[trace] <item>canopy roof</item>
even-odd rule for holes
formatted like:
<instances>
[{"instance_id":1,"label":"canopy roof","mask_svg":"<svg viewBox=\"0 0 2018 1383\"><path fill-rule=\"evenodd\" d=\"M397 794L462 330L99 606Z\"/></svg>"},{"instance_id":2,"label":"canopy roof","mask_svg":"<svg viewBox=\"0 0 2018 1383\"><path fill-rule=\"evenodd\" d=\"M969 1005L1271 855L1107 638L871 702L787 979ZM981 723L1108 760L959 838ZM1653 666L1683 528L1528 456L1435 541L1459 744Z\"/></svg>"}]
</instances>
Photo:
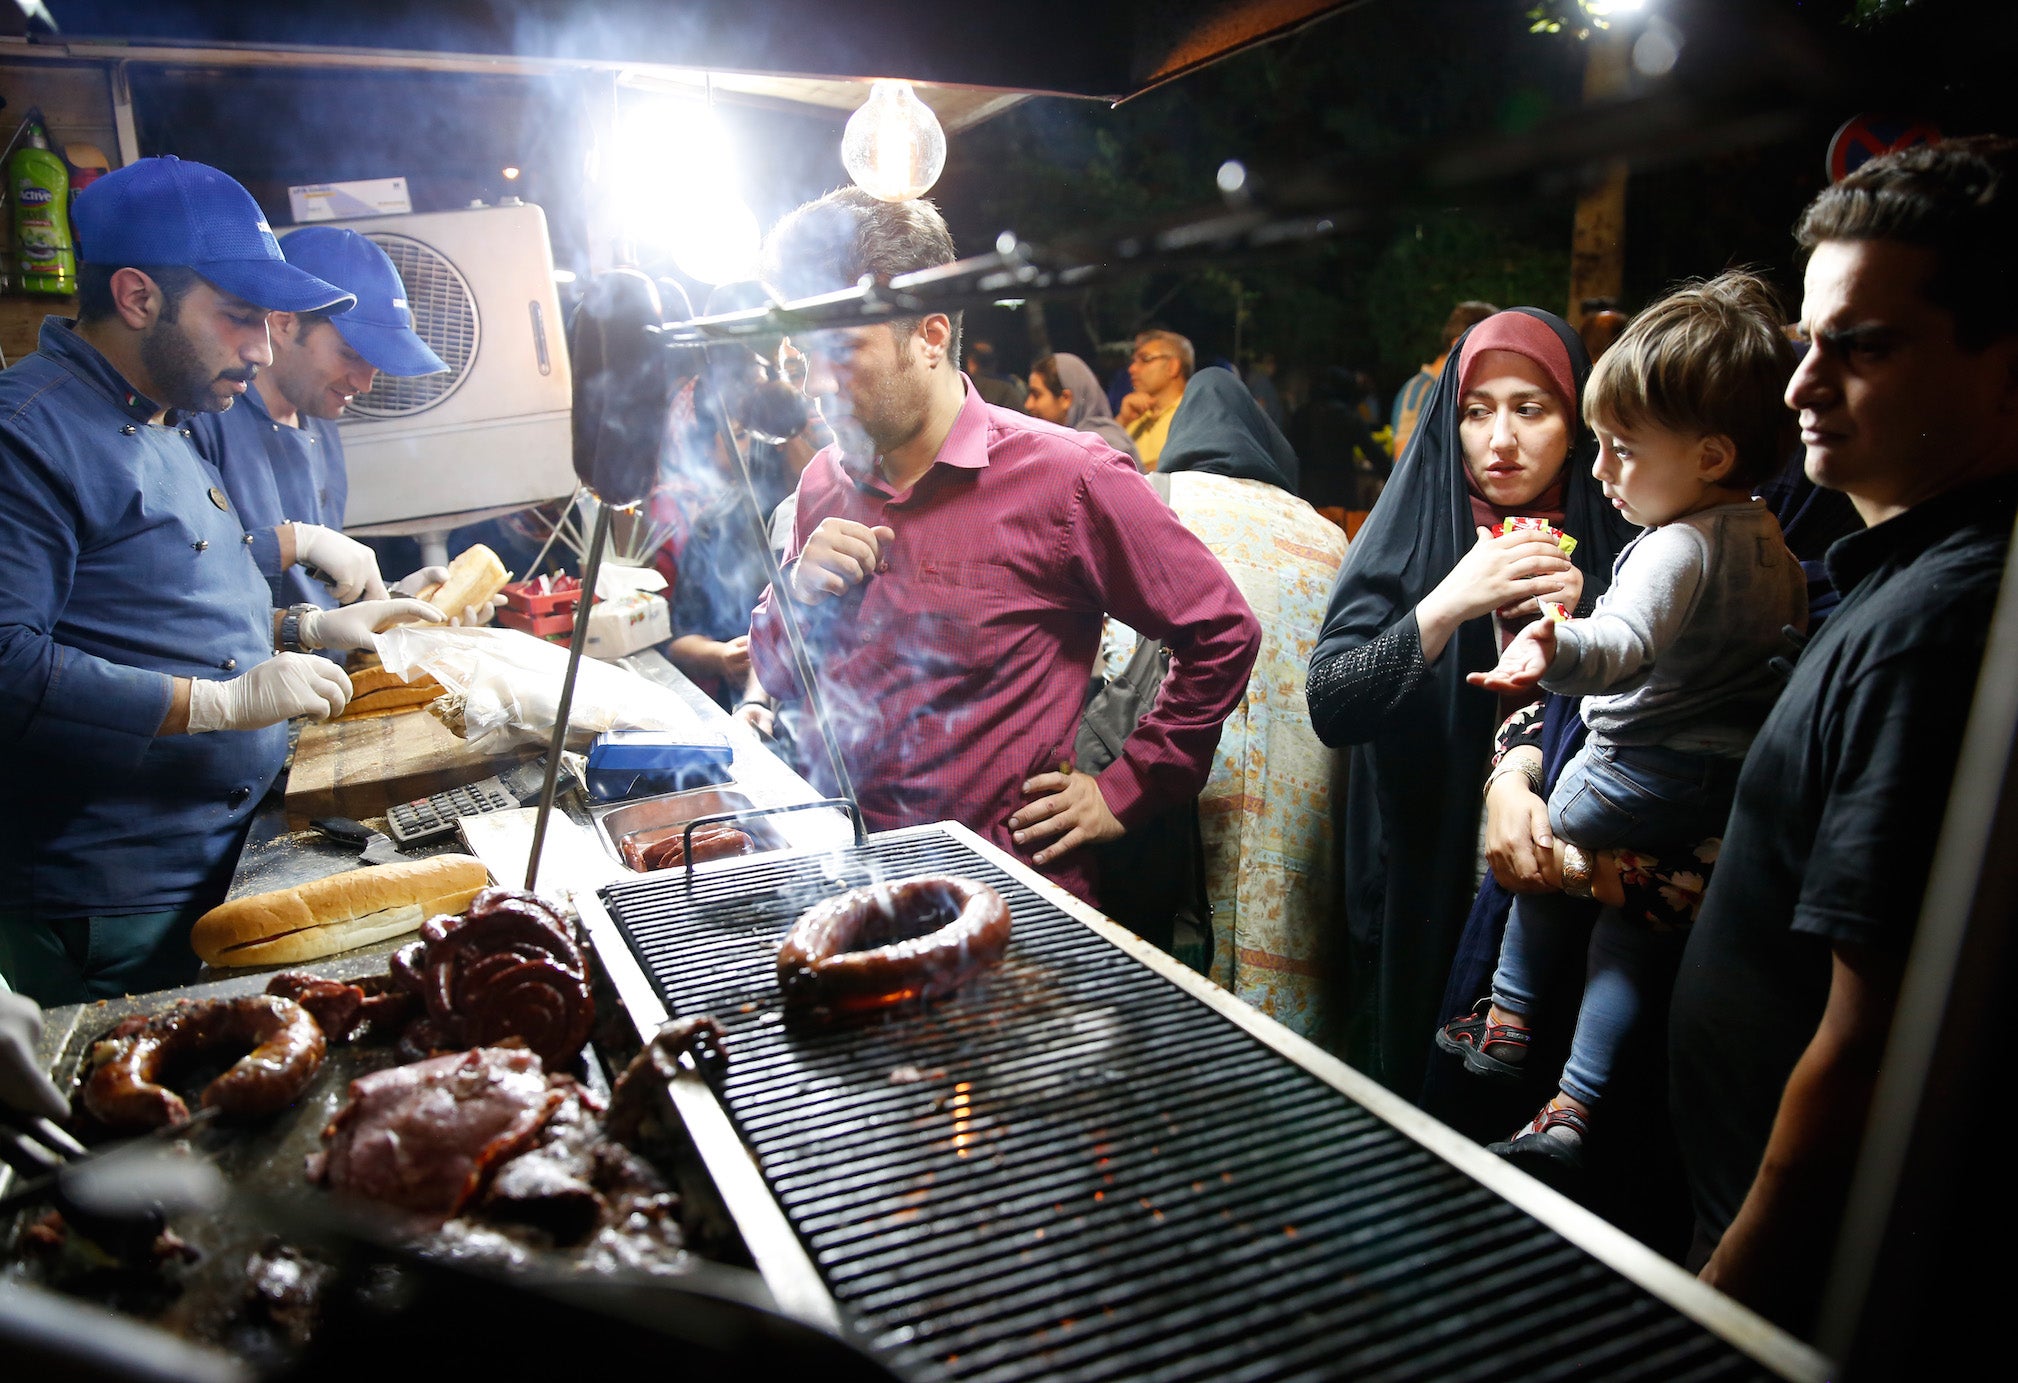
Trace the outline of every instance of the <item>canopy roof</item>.
<instances>
[{"instance_id":1,"label":"canopy roof","mask_svg":"<svg viewBox=\"0 0 2018 1383\"><path fill-rule=\"evenodd\" d=\"M61 33L53 41L75 55L169 62L240 54L241 62L422 66L496 72L563 68L609 69L647 80L699 84L705 72L719 94L843 109L861 104L861 82L882 76L911 79L952 129L973 123L1025 94L1050 94L1119 101L1270 38L1278 37L1359 0L1048 0L970 0L934 5L912 0L757 0L357 0L46 0Z\"/></svg>"}]
</instances>

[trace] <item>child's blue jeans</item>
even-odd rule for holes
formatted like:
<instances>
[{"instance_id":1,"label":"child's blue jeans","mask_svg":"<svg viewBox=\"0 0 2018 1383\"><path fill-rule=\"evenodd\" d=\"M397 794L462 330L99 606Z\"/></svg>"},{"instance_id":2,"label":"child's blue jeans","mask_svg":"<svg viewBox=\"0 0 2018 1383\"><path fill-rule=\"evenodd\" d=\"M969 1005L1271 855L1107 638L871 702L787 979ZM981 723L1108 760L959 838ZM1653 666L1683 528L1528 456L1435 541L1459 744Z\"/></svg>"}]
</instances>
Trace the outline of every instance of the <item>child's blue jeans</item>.
<instances>
[{"instance_id":1,"label":"child's blue jeans","mask_svg":"<svg viewBox=\"0 0 2018 1383\"><path fill-rule=\"evenodd\" d=\"M1650 1000L1658 1000L1672 984L1686 933L1657 930L1615 908L1604 908L1587 936L1561 894L1522 894L1512 906L1492 987L1493 1003L1532 1026L1543 999L1537 989L1568 959L1568 948L1588 945L1586 982L1570 1054L1560 1082L1562 1091L1588 1106L1597 1106L1613 1076L1619 1054L1633 1035ZM1723 831L1742 760L1662 749L1610 745L1591 741L1565 767L1549 800L1551 824L1559 838L1590 850L1624 847L1655 854L1685 849Z\"/></svg>"}]
</instances>

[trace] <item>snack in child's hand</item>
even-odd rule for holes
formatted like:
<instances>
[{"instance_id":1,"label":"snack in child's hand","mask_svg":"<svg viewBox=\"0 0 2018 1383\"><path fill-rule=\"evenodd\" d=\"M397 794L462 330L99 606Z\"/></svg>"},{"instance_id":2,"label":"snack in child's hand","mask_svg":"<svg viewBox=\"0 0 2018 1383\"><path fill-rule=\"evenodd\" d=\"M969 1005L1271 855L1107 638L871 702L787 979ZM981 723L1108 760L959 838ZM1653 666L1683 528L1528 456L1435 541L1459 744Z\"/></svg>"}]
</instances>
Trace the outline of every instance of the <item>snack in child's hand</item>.
<instances>
[{"instance_id":1,"label":"snack in child's hand","mask_svg":"<svg viewBox=\"0 0 2018 1383\"><path fill-rule=\"evenodd\" d=\"M1546 618L1555 622L1566 622L1572 618L1572 614L1568 607L1559 602L1553 601L1541 601L1541 608Z\"/></svg>"},{"instance_id":2,"label":"snack in child's hand","mask_svg":"<svg viewBox=\"0 0 2018 1383\"><path fill-rule=\"evenodd\" d=\"M1544 518L1525 516L1509 516L1502 521L1501 534L1532 530L1544 536L1553 538L1565 556L1571 555L1576 548L1577 540L1555 528L1551 522Z\"/></svg>"}]
</instances>

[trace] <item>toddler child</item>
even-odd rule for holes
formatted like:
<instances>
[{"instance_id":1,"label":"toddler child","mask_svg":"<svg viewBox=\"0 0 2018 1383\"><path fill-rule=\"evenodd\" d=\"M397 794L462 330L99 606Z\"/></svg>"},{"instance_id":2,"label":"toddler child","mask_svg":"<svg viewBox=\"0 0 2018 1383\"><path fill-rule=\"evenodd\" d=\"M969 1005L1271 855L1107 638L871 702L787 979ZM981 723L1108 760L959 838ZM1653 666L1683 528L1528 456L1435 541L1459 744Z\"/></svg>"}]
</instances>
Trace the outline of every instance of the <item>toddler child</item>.
<instances>
[{"instance_id":1,"label":"toddler child","mask_svg":"<svg viewBox=\"0 0 2018 1383\"><path fill-rule=\"evenodd\" d=\"M1768 660L1787 651L1786 627L1806 628L1806 582L1774 516L1751 491L1780 470L1791 447L1793 417L1780 398L1795 364L1768 290L1755 276L1734 272L1675 292L1637 317L1592 370L1583 409L1601 444L1593 471L1611 502L1642 531L1618 556L1609 589L1584 620L1536 620L1508 645L1495 669L1467 679L1501 695L1541 688L1581 697L1590 738L1564 768L1548 802L1550 824L1562 848L1564 892L1589 898L1589 852L1622 848L1662 855L1722 833L1743 756L1781 687ZM1544 1174L1580 1170L1591 1118L1613 1081L1617 1060L1650 1004L1657 1009L1673 982L1682 938L1606 908L1589 931L1586 984L1559 1092L1523 1131L1492 1150ZM1523 894L1512 906L1487 1009L1446 1023L1435 1040L1477 1074L1518 1080L1542 1002L1538 989L1586 941L1578 910L1560 894Z\"/></svg>"}]
</instances>

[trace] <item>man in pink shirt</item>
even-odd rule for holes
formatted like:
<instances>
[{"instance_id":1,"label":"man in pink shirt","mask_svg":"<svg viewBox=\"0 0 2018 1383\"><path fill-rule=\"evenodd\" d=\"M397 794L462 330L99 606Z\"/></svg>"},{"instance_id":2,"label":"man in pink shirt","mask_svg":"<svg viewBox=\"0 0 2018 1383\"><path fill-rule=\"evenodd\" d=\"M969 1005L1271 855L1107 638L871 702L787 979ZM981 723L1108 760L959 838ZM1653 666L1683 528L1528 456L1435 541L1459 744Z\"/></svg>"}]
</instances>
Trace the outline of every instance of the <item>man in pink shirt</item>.
<instances>
[{"instance_id":1,"label":"man in pink shirt","mask_svg":"<svg viewBox=\"0 0 2018 1383\"><path fill-rule=\"evenodd\" d=\"M867 824L875 830L946 819L964 823L1090 901L1094 880L1085 845L1111 839L1199 792L1226 717L1242 695L1260 642L1258 624L1223 568L1162 502L1129 460L1097 438L986 404L958 369L959 314L932 313L871 326L826 330L793 340L808 356L807 390L837 438L803 473L782 593L768 589L753 615L751 658L764 687L787 698L799 695L774 601L795 601ZM956 257L944 222L929 202L883 203L849 188L800 207L774 229L766 253L773 287L794 298L947 263ZM1104 615L1110 613L1172 649L1171 665L1154 707L1141 719L1121 758L1097 776L1067 771Z\"/></svg>"}]
</instances>

